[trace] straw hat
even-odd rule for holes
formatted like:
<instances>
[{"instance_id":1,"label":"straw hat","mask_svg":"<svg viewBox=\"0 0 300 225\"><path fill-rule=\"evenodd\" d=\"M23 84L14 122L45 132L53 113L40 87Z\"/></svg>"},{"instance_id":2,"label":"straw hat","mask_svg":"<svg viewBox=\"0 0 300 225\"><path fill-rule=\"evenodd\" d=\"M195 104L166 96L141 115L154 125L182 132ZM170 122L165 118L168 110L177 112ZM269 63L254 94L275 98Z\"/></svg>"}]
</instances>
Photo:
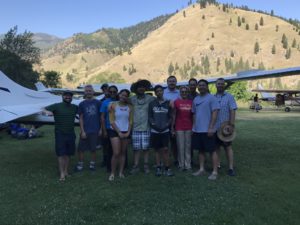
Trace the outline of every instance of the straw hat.
<instances>
[{"instance_id":1,"label":"straw hat","mask_svg":"<svg viewBox=\"0 0 300 225\"><path fill-rule=\"evenodd\" d=\"M222 123L221 126L217 132L217 135L220 140L224 142L230 142L234 140L236 136L236 132L234 128L230 123L229 125L229 121L226 121ZM233 128L233 132L230 132L230 128L232 127Z\"/></svg>"}]
</instances>

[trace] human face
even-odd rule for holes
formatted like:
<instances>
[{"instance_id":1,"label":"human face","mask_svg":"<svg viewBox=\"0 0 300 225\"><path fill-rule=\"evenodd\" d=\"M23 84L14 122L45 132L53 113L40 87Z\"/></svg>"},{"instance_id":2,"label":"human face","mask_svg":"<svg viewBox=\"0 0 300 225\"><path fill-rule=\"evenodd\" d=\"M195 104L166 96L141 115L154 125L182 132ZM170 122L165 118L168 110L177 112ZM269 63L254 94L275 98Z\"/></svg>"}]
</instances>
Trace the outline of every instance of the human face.
<instances>
[{"instance_id":1,"label":"human face","mask_svg":"<svg viewBox=\"0 0 300 225\"><path fill-rule=\"evenodd\" d=\"M225 90L225 81L223 80L218 80L216 83L217 92L219 93L223 93Z\"/></svg>"},{"instance_id":2,"label":"human face","mask_svg":"<svg viewBox=\"0 0 300 225\"><path fill-rule=\"evenodd\" d=\"M123 103L126 103L128 99L129 96L128 95L125 91L122 91L119 95L119 101Z\"/></svg>"},{"instance_id":3,"label":"human face","mask_svg":"<svg viewBox=\"0 0 300 225\"><path fill-rule=\"evenodd\" d=\"M164 90L161 88L157 88L155 92L155 96L156 95L158 99L162 99L163 97Z\"/></svg>"},{"instance_id":4,"label":"human face","mask_svg":"<svg viewBox=\"0 0 300 225\"><path fill-rule=\"evenodd\" d=\"M176 88L177 80L176 78L172 77L168 79L167 82L168 87L170 90L174 90Z\"/></svg>"},{"instance_id":5,"label":"human face","mask_svg":"<svg viewBox=\"0 0 300 225\"><path fill-rule=\"evenodd\" d=\"M147 89L143 86L139 86L136 90L137 93L135 94L140 95L144 95L144 94L146 90Z\"/></svg>"},{"instance_id":6,"label":"human face","mask_svg":"<svg viewBox=\"0 0 300 225\"><path fill-rule=\"evenodd\" d=\"M188 89L186 88L181 88L180 91L180 95L182 99L187 99L188 93Z\"/></svg>"},{"instance_id":7,"label":"human face","mask_svg":"<svg viewBox=\"0 0 300 225\"><path fill-rule=\"evenodd\" d=\"M199 82L198 84L198 88L200 95L206 95L204 94L208 93L208 85L204 82Z\"/></svg>"},{"instance_id":8,"label":"human face","mask_svg":"<svg viewBox=\"0 0 300 225\"><path fill-rule=\"evenodd\" d=\"M192 93L196 92L197 84L197 82L193 80L189 82L189 89L191 93Z\"/></svg>"},{"instance_id":9,"label":"human face","mask_svg":"<svg viewBox=\"0 0 300 225\"><path fill-rule=\"evenodd\" d=\"M72 95L68 94L65 94L62 96L63 102L70 104L72 101Z\"/></svg>"},{"instance_id":10,"label":"human face","mask_svg":"<svg viewBox=\"0 0 300 225\"><path fill-rule=\"evenodd\" d=\"M94 95L94 91L93 87L89 86L86 86L84 90L86 100L87 99L92 99Z\"/></svg>"},{"instance_id":11,"label":"human face","mask_svg":"<svg viewBox=\"0 0 300 225\"><path fill-rule=\"evenodd\" d=\"M112 99L116 99L117 95L118 94L116 89L114 88L110 88L109 91L110 96Z\"/></svg>"}]
</instances>

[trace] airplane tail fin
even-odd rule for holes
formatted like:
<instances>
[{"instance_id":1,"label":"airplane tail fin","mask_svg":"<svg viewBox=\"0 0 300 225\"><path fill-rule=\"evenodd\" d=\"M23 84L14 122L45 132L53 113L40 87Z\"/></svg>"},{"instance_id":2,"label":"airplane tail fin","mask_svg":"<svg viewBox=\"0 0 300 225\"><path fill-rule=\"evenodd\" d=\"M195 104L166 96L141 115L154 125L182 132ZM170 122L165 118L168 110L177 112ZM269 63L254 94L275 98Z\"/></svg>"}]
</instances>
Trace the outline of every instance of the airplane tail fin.
<instances>
[{"instance_id":1,"label":"airplane tail fin","mask_svg":"<svg viewBox=\"0 0 300 225\"><path fill-rule=\"evenodd\" d=\"M275 97L271 94L266 92L260 92L261 95L263 99L268 99L273 98ZM259 90L264 90L263 86L260 84L257 85L258 89Z\"/></svg>"},{"instance_id":2,"label":"airplane tail fin","mask_svg":"<svg viewBox=\"0 0 300 225\"><path fill-rule=\"evenodd\" d=\"M43 83L39 81L36 83L35 82L35 86L37 90L37 91L41 91L42 90L47 89Z\"/></svg>"}]
</instances>

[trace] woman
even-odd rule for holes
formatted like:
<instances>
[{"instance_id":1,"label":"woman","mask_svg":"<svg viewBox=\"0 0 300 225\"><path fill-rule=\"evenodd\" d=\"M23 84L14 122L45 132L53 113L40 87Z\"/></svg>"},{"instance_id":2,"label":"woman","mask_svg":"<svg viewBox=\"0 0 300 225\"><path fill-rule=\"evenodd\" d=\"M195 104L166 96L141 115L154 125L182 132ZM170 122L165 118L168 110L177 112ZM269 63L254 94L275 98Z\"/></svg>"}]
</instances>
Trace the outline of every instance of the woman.
<instances>
[{"instance_id":1,"label":"woman","mask_svg":"<svg viewBox=\"0 0 300 225\"><path fill-rule=\"evenodd\" d=\"M124 169L128 140L132 127L132 119L133 115L132 106L128 104L128 98L130 94L129 90L124 89L119 92L119 101L111 103L109 110L109 117L111 125L111 130L108 130L108 134L110 138L112 146L113 152L111 163L111 174L109 177L109 181L113 181L115 177L115 174L118 163L119 165L119 177L124 179Z\"/></svg>"},{"instance_id":2,"label":"woman","mask_svg":"<svg viewBox=\"0 0 300 225\"><path fill-rule=\"evenodd\" d=\"M192 114L192 100L188 98L188 94L189 88L183 85L180 89L180 96L182 97L174 101L173 114L173 121L172 119L173 124L172 129L173 127L172 133L176 135L178 153L179 169L183 171L184 170L191 170L191 139L193 119Z\"/></svg>"}]
</instances>

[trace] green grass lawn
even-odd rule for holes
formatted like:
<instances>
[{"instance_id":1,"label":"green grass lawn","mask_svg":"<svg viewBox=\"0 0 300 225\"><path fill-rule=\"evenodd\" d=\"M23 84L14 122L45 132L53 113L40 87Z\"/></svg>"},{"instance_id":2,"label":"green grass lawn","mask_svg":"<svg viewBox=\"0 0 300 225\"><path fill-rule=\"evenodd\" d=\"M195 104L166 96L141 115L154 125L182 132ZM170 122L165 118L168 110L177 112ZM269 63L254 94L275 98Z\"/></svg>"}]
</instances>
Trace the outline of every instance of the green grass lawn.
<instances>
[{"instance_id":1,"label":"green grass lawn","mask_svg":"<svg viewBox=\"0 0 300 225\"><path fill-rule=\"evenodd\" d=\"M238 134L234 144L235 160L237 177L227 177L226 161L223 156L223 166L217 181L210 181L205 177L194 177L186 172L180 172L174 169L176 175L172 177L154 177L154 169L150 175L141 174L126 177L123 181L118 179L112 183L107 181L108 175L105 170L99 168L94 174L87 170L78 174L74 174L63 183L58 182L57 163L53 148L54 142L53 127L47 126L39 128L45 132L44 137L30 140L14 140L4 132L0 132L0 225L26 224L30 225L39 224L67 225L88 224L126 224L130 225L137 224L191 224L240 225L244 224L255 225L300 225L300 156L300 113L268 112L257 112L239 111L236 125ZM132 154L129 150L129 165L132 165ZM73 157L72 168L77 161ZM151 159L153 163L154 155L152 151ZM99 162L101 156L99 151Z\"/></svg>"}]
</instances>

